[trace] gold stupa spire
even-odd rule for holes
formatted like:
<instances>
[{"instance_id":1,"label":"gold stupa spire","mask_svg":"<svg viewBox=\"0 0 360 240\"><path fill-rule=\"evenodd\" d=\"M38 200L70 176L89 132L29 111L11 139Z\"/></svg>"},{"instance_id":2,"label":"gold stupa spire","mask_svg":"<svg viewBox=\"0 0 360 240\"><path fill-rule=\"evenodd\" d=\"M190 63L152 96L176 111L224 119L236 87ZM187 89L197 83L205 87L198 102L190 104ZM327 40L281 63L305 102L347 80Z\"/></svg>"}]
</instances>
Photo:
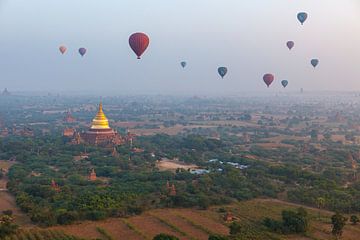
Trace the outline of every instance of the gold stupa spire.
<instances>
[{"instance_id":1,"label":"gold stupa spire","mask_svg":"<svg viewBox=\"0 0 360 240\"><path fill-rule=\"evenodd\" d=\"M92 122L91 129L110 129L109 123L108 120L103 111L102 102L100 102L99 107L98 113L96 115Z\"/></svg>"}]
</instances>

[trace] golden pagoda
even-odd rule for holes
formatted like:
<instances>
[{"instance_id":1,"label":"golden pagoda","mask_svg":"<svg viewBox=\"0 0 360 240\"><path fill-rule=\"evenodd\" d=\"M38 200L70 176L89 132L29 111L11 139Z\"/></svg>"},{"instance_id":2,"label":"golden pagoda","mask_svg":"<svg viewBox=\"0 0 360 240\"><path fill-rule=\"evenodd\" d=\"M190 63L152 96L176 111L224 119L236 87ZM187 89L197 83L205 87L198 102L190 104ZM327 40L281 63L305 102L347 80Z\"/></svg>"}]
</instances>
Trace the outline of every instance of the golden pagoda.
<instances>
[{"instance_id":1,"label":"golden pagoda","mask_svg":"<svg viewBox=\"0 0 360 240\"><path fill-rule=\"evenodd\" d=\"M101 102L100 102L98 111L95 117L92 121L92 123L89 129L89 130L82 134L82 138L88 143L96 145L119 145L123 143L123 140L119 134L109 126L109 122L106 116L103 111L103 106Z\"/></svg>"},{"instance_id":2,"label":"golden pagoda","mask_svg":"<svg viewBox=\"0 0 360 240\"><path fill-rule=\"evenodd\" d=\"M91 129L110 129L109 122L106 116L103 111L103 107L101 102L100 101L99 108L98 112L92 122Z\"/></svg>"}]
</instances>

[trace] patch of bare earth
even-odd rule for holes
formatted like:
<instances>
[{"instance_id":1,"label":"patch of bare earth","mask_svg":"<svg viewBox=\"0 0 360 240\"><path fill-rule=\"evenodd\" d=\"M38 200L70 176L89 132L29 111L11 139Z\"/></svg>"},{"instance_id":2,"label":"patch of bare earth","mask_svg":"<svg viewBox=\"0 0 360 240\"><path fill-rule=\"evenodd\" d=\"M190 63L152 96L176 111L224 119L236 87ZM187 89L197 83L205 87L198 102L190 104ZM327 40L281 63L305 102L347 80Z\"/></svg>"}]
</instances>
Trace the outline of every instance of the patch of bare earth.
<instances>
[{"instance_id":1,"label":"patch of bare earth","mask_svg":"<svg viewBox=\"0 0 360 240\"><path fill-rule=\"evenodd\" d=\"M156 164L157 168L159 168L160 171L174 171L178 169L185 169L185 170L198 168L198 166L193 164L187 164L183 162L172 160L166 159L162 159L162 160L157 162Z\"/></svg>"}]
</instances>

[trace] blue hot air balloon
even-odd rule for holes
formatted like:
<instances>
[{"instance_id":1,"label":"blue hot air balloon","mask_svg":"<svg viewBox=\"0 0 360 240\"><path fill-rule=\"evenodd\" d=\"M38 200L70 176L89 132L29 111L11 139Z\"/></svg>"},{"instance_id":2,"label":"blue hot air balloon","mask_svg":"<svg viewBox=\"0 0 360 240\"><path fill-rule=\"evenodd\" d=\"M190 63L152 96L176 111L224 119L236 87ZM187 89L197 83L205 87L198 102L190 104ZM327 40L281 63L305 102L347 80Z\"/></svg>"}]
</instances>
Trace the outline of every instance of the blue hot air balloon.
<instances>
[{"instance_id":1,"label":"blue hot air balloon","mask_svg":"<svg viewBox=\"0 0 360 240\"><path fill-rule=\"evenodd\" d=\"M295 45L294 41L288 41L286 44L290 51L294 46Z\"/></svg>"},{"instance_id":2,"label":"blue hot air balloon","mask_svg":"<svg viewBox=\"0 0 360 240\"><path fill-rule=\"evenodd\" d=\"M184 69L185 68L187 64L184 60L183 62L182 60L181 65Z\"/></svg>"},{"instance_id":3,"label":"blue hot air balloon","mask_svg":"<svg viewBox=\"0 0 360 240\"><path fill-rule=\"evenodd\" d=\"M301 24L303 25L306 20L307 20L308 16L309 15L305 12L301 12L297 14L297 17Z\"/></svg>"},{"instance_id":4,"label":"blue hot air balloon","mask_svg":"<svg viewBox=\"0 0 360 240\"><path fill-rule=\"evenodd\" d=\"M86 53L87 52L86 48L81 48L78 50L80 55L83 57Z\"/></svg>"},{"instance_id":5,"label":"blue hot air balloon","mask_svg":"<svg viewBox=\"0 0 360 240\"><path fill-rule=\"evenodd\" d=\"M288 81L286 80L282 80L281 83L284 88L286 88L288 84Z\"/></svg>"},{"instance_id":6,"label":"blue hot air balloon","mask_svg":"<svg viewBox=\"0 0 360 240\"><path fill-rule=\"evenodd\" d=\"M218 70L219 75L220 75L223 79L224 77L227 73L228 69L225 67L219 67Z\"/></svg>"},{"instance_id":7,"label":"blue hot air balloon","mask_svg":"<svg viewBox=\"0 0 360 240\"><path fill-rule=\"evenodd\" d=\"M314 68L317 67L318 63L319 65L319 60L317 59L312 59L311 62L311 64Z\"/></svg>"}]
</instances>

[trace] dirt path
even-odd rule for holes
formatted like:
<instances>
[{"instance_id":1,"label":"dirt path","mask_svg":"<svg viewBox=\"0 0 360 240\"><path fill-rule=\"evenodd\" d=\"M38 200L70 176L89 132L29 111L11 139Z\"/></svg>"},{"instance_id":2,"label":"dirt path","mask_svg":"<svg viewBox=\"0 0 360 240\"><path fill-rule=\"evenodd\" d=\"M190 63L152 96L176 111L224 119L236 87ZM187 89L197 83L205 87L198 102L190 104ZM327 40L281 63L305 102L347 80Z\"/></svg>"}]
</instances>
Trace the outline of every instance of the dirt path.
<instances>
[{"instance_id":1,"label":"dirt path","mask_svg":"<svg viewBox=\"0 0 360 240\"><path fill-rule=\"evenodd\" d=\"M15 164L14 162L10 162L2 160L0 160L0 168L4 170L5 170L5 176L1 179L0 180L0 213L4 210L11 210L13 213L14 218L15 216L15 222L19 225L27 227L33 226L30 219L17 207L15 197L8 191L7 187L8 179L6 174L10 167Z\"/></svg>"}]
</instances>

